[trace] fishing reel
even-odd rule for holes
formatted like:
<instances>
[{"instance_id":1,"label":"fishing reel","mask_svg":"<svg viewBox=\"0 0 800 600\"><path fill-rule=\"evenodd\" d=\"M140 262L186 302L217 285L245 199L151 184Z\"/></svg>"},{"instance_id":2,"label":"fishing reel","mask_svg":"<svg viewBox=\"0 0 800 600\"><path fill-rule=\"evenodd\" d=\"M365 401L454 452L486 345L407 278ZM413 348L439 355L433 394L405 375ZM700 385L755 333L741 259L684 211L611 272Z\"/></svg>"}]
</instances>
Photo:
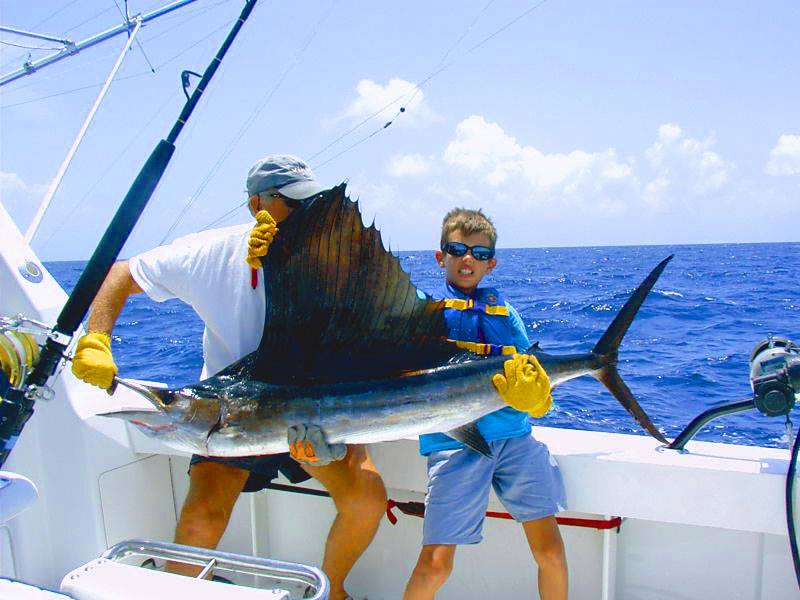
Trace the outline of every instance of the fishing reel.
<instances>
[{"instance_id":1,"label":"fishing reel","mask_svg":"<svg viewBox=\"0 0 800 600\"><path fill-rule=\"evenodd\" d=\"M52 398L52 390L44 386L31 385L29 379L40 359L40 344L38 340L46 338L51 329L44 324L21 316L12 318L0 316L0 467L9 454L25 423L32 413L35 400Z\"/></svg>"},{"instance_id":2,"label":"fishing reel","mask_svg":"<svg viewBox=\"0 0 800 600\"><path fill-rule=\"evenodd\" d=\"M786 338L770 336L756 345L750 356L750 380L754 395L755 406L765 416L776 416L787 415L800 397L800 347Z\"/></svg>"},{"instance_id":3,"label":"fishing reel","mask_svg":"<svg viewBox=\"0 0 800 600\"><path fill-rule=\"evenodd\" d=\"M38 362L39 356L39 345L35 337L39 331L27 327L24 319L20 317L14 319L3 317L0 321L0 369L5 377L8 386L15 389L23 389L29 375ZM0 397L2 397L2 388L0 388Z\"/></svg>"},{"instance_id":4,"label":"fishing reel","mask_svg":"<svg viewBox=\"0 0 800 600\"><path fill-rule=\"evenodd\" d=\"M694 418L687 427L666 447L670 449L683 450L687 442L711 419L755 408L766 416L774 417L787 416L787 430L791 439L790 421L788 416L800 396L800 347L786 338L770 335L755 346L749 357L750 381L754 398L711 408Z\"/></svg>"}]
</instances>

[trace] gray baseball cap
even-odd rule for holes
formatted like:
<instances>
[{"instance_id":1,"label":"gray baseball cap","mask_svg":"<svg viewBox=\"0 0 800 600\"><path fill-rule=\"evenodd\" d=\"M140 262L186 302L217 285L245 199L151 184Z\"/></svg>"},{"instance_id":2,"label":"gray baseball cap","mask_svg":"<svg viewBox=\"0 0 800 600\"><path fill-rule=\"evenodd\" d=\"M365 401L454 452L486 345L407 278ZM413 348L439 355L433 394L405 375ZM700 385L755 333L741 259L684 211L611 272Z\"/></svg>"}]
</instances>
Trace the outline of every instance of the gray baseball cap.
<instances>
[{"instance_id":1,"label":"gray baseball cap","mask_svg":"<svg viewBox=\"0 0 800 600\"><path fill-rule=\"evenodd\" d=\"M317 182L311 169L304 161L293 155L281 155L270 155L257 161L249 171L246 186L249 195L254 195L264 191L275 189L288 198L302 201L327 189Z\"/></svg>"}]
</instances>

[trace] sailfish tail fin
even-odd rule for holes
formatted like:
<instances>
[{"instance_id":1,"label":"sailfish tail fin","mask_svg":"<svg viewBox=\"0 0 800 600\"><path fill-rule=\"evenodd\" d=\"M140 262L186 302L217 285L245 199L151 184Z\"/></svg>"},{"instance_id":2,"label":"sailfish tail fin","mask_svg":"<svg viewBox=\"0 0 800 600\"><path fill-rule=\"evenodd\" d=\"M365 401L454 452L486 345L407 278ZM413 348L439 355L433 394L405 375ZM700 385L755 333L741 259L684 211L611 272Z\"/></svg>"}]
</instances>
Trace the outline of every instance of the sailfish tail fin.
<instances>
[{"instance_id":1,"label":"sailfish tail fin","mask_svg":"<svg viewBox=\"0 0 800 600\"><path fill-rule=\"evenodd\" d=\"M667 265L674 255L670 255L659 263L632 294L593 349L593 353L604 358L604 366L593 373L594 377L600 381L617 399L627 411L638 423L654 437L663 443L667 443L666 438L659 432L619 374L617 370L617 355L619 346L629 327L642 304Z\"/></svg>"}]
</instances>

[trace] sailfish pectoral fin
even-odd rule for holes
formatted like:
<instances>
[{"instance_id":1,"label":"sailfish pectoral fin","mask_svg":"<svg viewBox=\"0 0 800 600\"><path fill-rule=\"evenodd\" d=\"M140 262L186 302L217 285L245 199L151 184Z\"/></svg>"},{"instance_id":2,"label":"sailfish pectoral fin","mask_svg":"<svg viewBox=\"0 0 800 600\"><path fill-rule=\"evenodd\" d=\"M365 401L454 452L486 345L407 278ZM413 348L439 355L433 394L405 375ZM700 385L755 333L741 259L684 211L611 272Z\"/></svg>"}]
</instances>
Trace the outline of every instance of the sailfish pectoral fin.
<instances>
[{"instance_id":1,"label":"sailfish pectoral fin","mask_svg":"<svg viewBox=\"0 0 800 600\"><path fill-rule=\"evenodd\" d=\"M479 453L488 458L492 458L492 452L487 442L476 426L475 421L449 431L445 432L446 435L462 443L474 451Z\"/></svg>"}]
</instances>

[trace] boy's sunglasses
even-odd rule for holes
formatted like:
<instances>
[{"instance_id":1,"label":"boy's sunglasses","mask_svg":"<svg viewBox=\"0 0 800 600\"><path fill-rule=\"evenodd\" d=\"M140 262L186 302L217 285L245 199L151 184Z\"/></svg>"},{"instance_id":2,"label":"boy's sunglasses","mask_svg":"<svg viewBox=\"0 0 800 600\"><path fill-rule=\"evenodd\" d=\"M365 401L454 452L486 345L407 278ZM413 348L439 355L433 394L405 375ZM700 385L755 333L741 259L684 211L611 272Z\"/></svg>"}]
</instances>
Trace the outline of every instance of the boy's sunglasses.
<instances>
[{"instance_id":1,"label":"boy's sunglasses","mask_svg":"<svg viewBox=\"0 0 800 600\"><path fill-rule=\"evenodd\" d=\"M464 255L470 251L475 260L483 261L491 259L495 254L495 249L481 245L469 246L460 242L446 242L441 249L452 256L459 257Z\"/></svg>"}]
</instances>

